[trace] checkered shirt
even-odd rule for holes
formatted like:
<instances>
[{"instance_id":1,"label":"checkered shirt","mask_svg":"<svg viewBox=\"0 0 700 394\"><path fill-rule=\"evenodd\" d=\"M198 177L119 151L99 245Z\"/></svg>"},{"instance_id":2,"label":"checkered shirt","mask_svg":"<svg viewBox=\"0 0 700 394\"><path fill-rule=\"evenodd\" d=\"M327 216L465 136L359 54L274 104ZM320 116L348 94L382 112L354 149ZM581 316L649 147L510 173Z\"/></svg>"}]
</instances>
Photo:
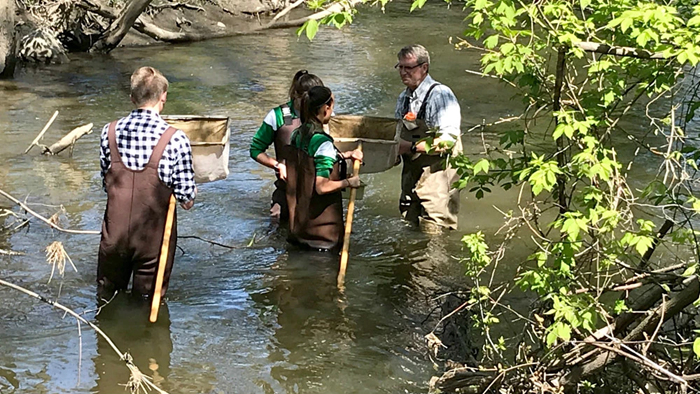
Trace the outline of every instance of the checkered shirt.
<instances>
[{"instance_id":1,"label":"checkered shirt","mask_svg":"<svg viewBox=\"0 0 700 394\"><path fill-rule=\"evenodd\" d=\"M166 131L169 126L156 112L148 110L138 109L133 111L126 117L119 120L116 126L116 141L120 156L126 167L132 170L140 170L145 167L161 135ZM195 198L195 188L194 173L192 165L192 152L189 140L182 130L177 130L166 147L158 167L159 178L169 187L173 188L176 199L180 202L186 202ZM110 151L108 139L109 123L102 129L100 155L101 173L104 187L104 178L110 166Z\"/></svg>"}]
</instances>

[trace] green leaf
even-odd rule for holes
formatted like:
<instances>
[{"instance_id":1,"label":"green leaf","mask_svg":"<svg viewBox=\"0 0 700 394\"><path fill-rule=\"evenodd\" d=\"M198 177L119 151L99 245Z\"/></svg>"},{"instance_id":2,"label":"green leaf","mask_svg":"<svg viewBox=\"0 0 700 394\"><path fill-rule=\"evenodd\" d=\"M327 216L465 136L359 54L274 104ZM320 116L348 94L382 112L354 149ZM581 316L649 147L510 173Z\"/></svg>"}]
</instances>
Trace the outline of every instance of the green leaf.
<instances>
[{"instance_id":1,"label":"green leaf","mask_svg":"<svg viewBox=\"0 0 700 394\"><path fill-rule=\"evenodd\" d=\"M625 311L629 310L629 308L626 304L624 300L616 300L615 302L614 309L613 309L615 314L618 315Z\"/></svg>"},{"instance_id":2,"label":"green leaf","mask_svg":"<svg viewBox=\"0 0 700 394\"><path fill-rule=\"evenodd\" d=\"M473 169L474 173L474 175L476 175L481 172L488 173L490 165L489 161L486 159L481 159L480 161L475 164Z\"/></svg>"},{"instance_id":3,"label":"green leaf","mask_svg":"<svg viewBox=\"0 0 700 394\"><path fill-rule=\"evenodd\" d=\"M692 276L696 272L698 264L691 264L682 274L682 276L687 277Z\"/></svg>"},{"instance_id":4,"label":"green leaf","mask_svg":"<svg viewBox=\"0 0 700 394\"><path fill-rule=\"evenodd\" d=\"M608 60L603 59L594 63L590 66L589 71L591 73L595 73L600 72L606 70L611 66L612 66L612 62Z\"/></svg>"},{"instance_id":5,"label":"green leaf","mask_svg":"<svg viewBox=\"0 0 700 394\"><path fill-rule=\"evenodd\" d=\"M623 33L624 33L631 27L633 23L633 19L628 17L623 19L620 25L620 27Z\"/></svg>"},{"instance_id":6,"label":"green leaf","mask_svg":"<svg viewBox=\"0 0 700 394\"><path fill-rule=\"evenodd\" d=\"M559 139L564 133L564 129L566 126L567 125L563 123L559 123L561 124L558 124L554 131L552 136L555 141Z\"/></svg>"},{"instance_id":7,"label":"green leaf","mask_svg":"<svg viewBox=\"0 0 700 394\"><path fill-rule=\"evenodd\" d=\"M700 200L698 199L693 199L692 206L693 210L698 213L700 213Z\"/></svg>"},{"instance_id":8,"label":"green leaf","mask_svg":"<svg viewBox=\"0 0 700 394\"><path fill-rule=\"evenodd\" d=\"M645 47L647 43L649 40L649 36L646 31L643 31L636 39L637 42L640 47Z\"/></svg>"},{"instance_id":9,"label":"green leaf","mask_svg":"<svg viewBox=\"0 0 700 394\"><path fill-rule=\"evenodd\" d=\"M410 12L412 12L417 8L421 8L426 4L427 0L414 0L410 8Z\"/></svg>"},{"instance_id":10,"label":"green leaf","mask_svg":"<svg viewBox=\"0 0 700 394\"><path fill-rule=\"evenodd\" d=\"M502 54L506 55L513 51L515 49L515 45L512 43L504 43L501 47L500 49Z\"/></svg>"},{"instance_id":11,"label":"green leaf","mask_svg":"<svg viewBox=\"0 0 700 394\"><path fill-rule=\"evenodd\" d=\"M700 14L694 16L688 20L687 25L690 27L699 26L700 24Z\"/></svg>"},{"instance_id":12,"label":"green leaf","mask_svg":"<svg viewBox=\"0 0 700 394\"><path fill-rule=\"evenodd\" d=\"M700 359L700 337L699 337L695 339L693 343L693 351L698 359L699 357Z\"/></svg>"},{"instance_id":13,"label":"green leaf","mask_svg":"<svg viewBox=\"0 0 700 394\"><path fill-rule=\"evenodd\" d=\"M301 28L302 31L305 30L307 38L310 40L314 40L313 39L317 33L319 28L319 23L315 20L307 20Z\"/></svg>"},{"instance_id":14,"label":"green leaf","mask_svg":"<svg viewBox=\"0 0 700 394\"><path fill-rule=\"evenodd\" d=\"M498 44L499 38L498 34L490 36L484 40L484 45L487 49L491 49L495 48Z\"/></svg>"},{"instance_id":15,"label":"green leaf","mask_svg":"<svg viewBox=\"0 0 700 394\"><path fill-rule=\"evenodd\" d=\"M635 247L637 251L640 255L644 255L647 251L651 247L653 243L653 239L652 237L644 236L639 236L636 244Z\"/></svg>"}]
</instances>

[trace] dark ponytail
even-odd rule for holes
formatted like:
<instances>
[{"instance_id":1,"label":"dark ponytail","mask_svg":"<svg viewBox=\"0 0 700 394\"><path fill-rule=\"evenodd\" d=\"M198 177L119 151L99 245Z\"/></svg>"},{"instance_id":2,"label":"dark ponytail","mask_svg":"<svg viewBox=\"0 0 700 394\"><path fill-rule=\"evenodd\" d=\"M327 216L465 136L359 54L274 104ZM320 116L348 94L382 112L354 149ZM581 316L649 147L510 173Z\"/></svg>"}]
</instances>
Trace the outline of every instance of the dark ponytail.
<instances>
[{"instance_id":1,"label":"dark ponytail","mask_svg":"<svg viewBox=\"0 0 700 394\"><path fill-rule=\"evenodd\" d=\"M320 78L313 74L309 74L307 70L299 70L294 76L290 87L289 94L290 100L293 102L301 99L304 93L308 91L312 88L316 86L325 86Z\"/></svg>"},{"instance_id":2,"label":"dark ponytail","mask_svg":"<svg viewBox=\"0 0 700 394\"><path fill-rule=\"evenodd\" d=\"M332 91L328 88L324 86L316 86L303 93L301 100L300 122L301 121L300 133L302 140L308 143L312 135L311 131L313 125L321 126L321 122L317 118L320 109L325 105L330 105L332 102Z\"/></svg>"}]
</instances>

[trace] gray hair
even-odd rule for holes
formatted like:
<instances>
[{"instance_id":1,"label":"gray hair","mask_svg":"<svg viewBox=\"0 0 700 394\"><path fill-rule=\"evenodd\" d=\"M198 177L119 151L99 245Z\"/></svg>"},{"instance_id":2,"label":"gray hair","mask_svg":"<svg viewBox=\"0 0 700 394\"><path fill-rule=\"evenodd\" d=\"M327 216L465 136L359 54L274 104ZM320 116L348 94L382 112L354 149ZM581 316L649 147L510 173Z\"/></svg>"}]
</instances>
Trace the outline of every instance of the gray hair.
<instances>
[{"instance_id":1,"label":"gray hair","mask_svg":"<svg viewBox=\"0 0 700 394\"><path fill-rule=\"evenodd\" d=\"M430 65L430 57L429 53L426 48L421 45L417 44L412 44L404 47L399 51L398 56L399 59L405 58L409 56L415 56L418 64L424 63Z\"/></svg>"}]
</instances>

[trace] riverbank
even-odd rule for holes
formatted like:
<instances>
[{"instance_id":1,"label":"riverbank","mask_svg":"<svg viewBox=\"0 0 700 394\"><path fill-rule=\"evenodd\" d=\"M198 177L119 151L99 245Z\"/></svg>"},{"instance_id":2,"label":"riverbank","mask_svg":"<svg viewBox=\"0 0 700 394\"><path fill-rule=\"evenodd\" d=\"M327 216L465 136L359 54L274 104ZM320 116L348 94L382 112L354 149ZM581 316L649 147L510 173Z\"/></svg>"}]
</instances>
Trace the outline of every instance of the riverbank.
<instances>
[{"instance_id":1,"label":"riverbank","mask_svg":"<svg viewBox=\"0 0 700 394\"><path fill-rule=\"evenodd\" d=\"M55 0L41 0L37 2L18 2L16 22L19 58L28 62L47 63L66 62L70 52L109 52L117 47L147 46L170 43L183 43L223 37L250 34L269 29L300 26L309 18L322 17L300 9L301 2L294 3L254 0L235 1L231 0L208 1L196 0L189 2L170 2L143 0L130 3L119 1L113 3L100 0L81 0L70 2ZM290 20L290 15L299 18Z\"/></svg>"}]
</instances>

